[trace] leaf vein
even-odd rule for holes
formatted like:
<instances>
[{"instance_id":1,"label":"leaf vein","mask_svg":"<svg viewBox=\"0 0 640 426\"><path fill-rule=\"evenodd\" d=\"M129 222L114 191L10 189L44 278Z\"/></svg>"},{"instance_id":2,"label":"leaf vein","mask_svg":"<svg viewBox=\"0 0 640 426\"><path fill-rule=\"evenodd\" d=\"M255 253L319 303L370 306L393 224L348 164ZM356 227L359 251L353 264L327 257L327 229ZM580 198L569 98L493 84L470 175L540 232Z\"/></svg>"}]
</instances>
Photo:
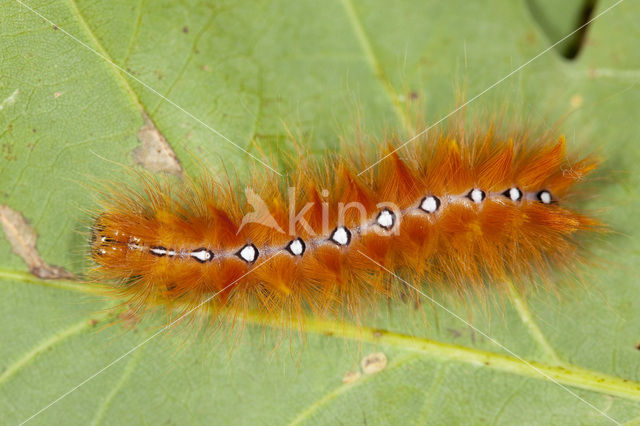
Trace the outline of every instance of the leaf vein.
<instances>
[{"instance_id":1,"label":"leaf vein","mask_svg":"<svg viewBox=\"0 0 640 426\"><path fill-rule=\"evenodd\" d=\"M342 2L349 21L365 57L367 62L380 82L392 104L395 113L398 119L404 126L407 132L411 135L415 134L415 130L412 125L407 112L395 91L389 79L381 65L373 49L370 39L365 30L354 6L351 0L343 0Z\"/></svg>"},{"instance_id":2,"label":"leaf vein","mask_svg":"<svg viewBox=\"0 0 640 426\"><path fill-rule=\"evenodd\" d=\"M526 327L529 334L543 352L548 361L554 364L560 365L564 363L557 354L535 321L533 316L529 310L527 305L513 283L509 281L508 285L512 302L524 326Z\"/></svg>"},{"instance_id":3,"label":"leaf vein","mask_svg":"<svg viewBox=\"0 0 640 426\"><path fill-rule=\"evenodd\" d=\"M202 36L210 26L215 18L215 14L212 13L202 28L196 35L192 44L189 55L184 61L183 65L178 72L175 78L169 86L164 94L164 97L168 98L171 94L175 86L180 80L186 71L187 67L191 62L194 57L198 42L199 42ZM151 114L155 115L160 107L163 103L165 99L160 99L157 104L153 109Z\"/></svg>"},{"instance_id":4,"label":"leaf vein","mask_svg":"<svg viewBox=\"0 0 640 426\"><path fill-rule=\"evenodd\" d=\"M135 353L127 364L120 378L115 384L104 400L97 409L96 414L91 424L95 426L99 425L103 420L108 408L120 390L128 380L131 375L135 370L143 350L140 350L135 352Z\"/></svg>"},{"instance_id":5,"label":"leaf vein","mask_svg":"<svg viewBox=\"0 0 640 426\"><path fill-rule=\"evenodd\" d=\"M90 319L86 318L55 334L34 347L16 360L10 365L7 368L0 376L0 386L21 370L39 355L56 345L75 335L80 333L91 325Z\"/></svg>"}]
</instances>

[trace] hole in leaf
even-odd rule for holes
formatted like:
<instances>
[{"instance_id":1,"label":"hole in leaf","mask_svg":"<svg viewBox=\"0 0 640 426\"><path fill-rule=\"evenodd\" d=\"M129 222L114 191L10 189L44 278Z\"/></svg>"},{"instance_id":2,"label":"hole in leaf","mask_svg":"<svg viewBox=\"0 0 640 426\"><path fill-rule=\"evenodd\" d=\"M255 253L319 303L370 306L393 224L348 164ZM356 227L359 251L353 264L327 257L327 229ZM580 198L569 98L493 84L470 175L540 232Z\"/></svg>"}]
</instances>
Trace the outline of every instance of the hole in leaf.
<instances>
[{"instance_id":1,"label":"hole in leaf","mask_svg":"<svg viewBox=\"0 0 640 426\"><path fill-rule=\"evenodd\" d=\"M528 0L527 3L532 16L549 39L551 43L555 43L574 31L579 28L580 29L557 45L555 49L560 55L569 60L574 60L579 54L584 45L589 25L586 25L592 17L596 6L596 0L573 0L560 2L545 0Z\"/></svg>"}]
</instances>

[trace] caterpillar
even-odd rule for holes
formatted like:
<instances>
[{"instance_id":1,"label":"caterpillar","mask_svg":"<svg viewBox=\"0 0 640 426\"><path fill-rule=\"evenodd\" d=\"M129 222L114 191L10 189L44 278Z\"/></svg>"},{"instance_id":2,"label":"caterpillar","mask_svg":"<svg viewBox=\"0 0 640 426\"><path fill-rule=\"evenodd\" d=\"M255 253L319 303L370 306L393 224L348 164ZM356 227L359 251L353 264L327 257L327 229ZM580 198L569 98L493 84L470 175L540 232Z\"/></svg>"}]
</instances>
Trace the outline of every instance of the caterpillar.
<instances>
[{"instance_id":1,"label":"caterpillar","mask_svg":"<svg viewBox=\"0 0 640 426\"><path fill-rule=\"evenodd\" d=\"M393 283L391 271L433 288L444 287L461 293L507 282L525 283L548 277L553 270L572 269L580 259L578 239L582 233L602 229L598 221L565 206L577 183L596 168L598 161L591 157L577 160L567 154L565 138L546 135L530 137L520 133L478 131L439 131L398 151L392 142L385 147L388 159L358 175L379 153L360 150L349 155L330 155L320 161L304 159L291 165L288 177L281 181L267 172L255 171L243 197L229 178L216 179L204 170L199 176L176 181L140 173L137 184L113 187L106 191L94 218L90 243L94 277L118 283L113 289L139 310L151 305L173 306L178 302L190 308L229 309L238 316L250 309L266 314L302 320L304 314L327 315L348 312L357 316L380 299L393 298L408 291L402 284Z\"/></svg>"}]
</instances>

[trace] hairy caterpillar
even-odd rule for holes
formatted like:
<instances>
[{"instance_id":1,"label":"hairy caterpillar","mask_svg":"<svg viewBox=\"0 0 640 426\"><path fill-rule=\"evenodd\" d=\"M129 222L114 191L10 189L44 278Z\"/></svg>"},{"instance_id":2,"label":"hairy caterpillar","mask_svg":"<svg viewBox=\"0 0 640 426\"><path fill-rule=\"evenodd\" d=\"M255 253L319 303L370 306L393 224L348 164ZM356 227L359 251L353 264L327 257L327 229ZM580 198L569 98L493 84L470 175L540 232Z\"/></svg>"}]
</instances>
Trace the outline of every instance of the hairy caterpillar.
<instances>
[{"instance_id":1,"label":"hairy caterpillar","mask_svg":"<svg viewBox=\"0 0 640 426\"><path fill-rule=\"evenodd\" d=\"M290 122L298 106L306 126L321 135L332 115L347 117L335 95L357 80L356 96L362 97L368 115L392 120L393 108L384 95L413 98L413 91L429 98L429 107L449 107L451 76L470 75L469 93L478 93L539 51L549 40L529 20L525 9L529 3L461 4L448 10L438 2L414 2L390 8L381 3L336 2L317 8L317 3L231 3L211 11L207 2L155 6L141 2L135 15L126 2L112 3L122 11L118 20L96 2L55 3L33 6L99 51L187 110L241 144L260 134L255 143L269 150L281 119ZM298 378L262 361L268 358L249 343L229 367L207 341L175 358L157 339L125 362L123 376L115 368L83 392L87 399L69 398L46 418L80 419L82 423L120 423L184 421L257 422L305 418L309 405L320 412L310 422L425 423L427 411L430 423L479 422L527 419L541 422L594 418L563 398L564 390L518 377L503 380L502 373L471 354L484 345L460 323L412 330L400 323L394 306L394 323L366 322L368 326L470 347L466 364L439 366L438 350L426 351L417 363L396 367L409 350L378 339L371 350L383 350L390 361L390 368L375 380L386 393L358 384L332 404L327 404L349 366L349 351L329 351L344 334L324 335L304 353L309 361L300 364ZM140 110L147 112L183 161L182 140L193 150L205 145L224 156L227 145L127 77L83 54L81 47L34 16L25 16L17 6L7 6L7 33L32 41L27 46L7 36L4 98L21 89L17 107L3 109L9 127L1 138L37 144L33 157L19 142L18 161L4 170L6 202L37 227L43 259L81 274L74 248L86 246L71 230L73 211L86 207L89 191L72 192L64 184L68 175L110 176L109 168L96 161L92 152L127 164L137 143ZM562 130L577 140L589 138L612 159L616 170L635 170L638 155L632 142L637 134L634 55L626 54L633 14L627 1L616 18L604 19L591 31L581 60L570 63L551 53L536 65L526 67L519 80L523 104L534 106L513 117L534 117L540 108L563 112L568 105L583 105ZM474 323L527 359L560 366L579 377L567 363L634 380L637 357L636 250L635 238L616 247L616 258L625 266L607 273L602 288L609 300L584 301L596 292L571 296L560 305L531 302L531 313L550 345L536 345L536 334L527 335L527 316L510 310L503 327ZM114 339L88 331L66 345L59 345L37 357L31 377L14 367L4 371L20 371L5 381L3 413L15 423L145 340L133 333ZM3 345L5 364L21 361L22 347L39 349L48 336L65 328L60 318L74 320L81 315L93 315L102 305L72 316L83 297L20 284L3 292L8 322L3 341L26 343ZM637 204L635 177L625 185L613 185L598 193L613 210L607 221L635 236L632 213ZM611 398L598 379L591 382L600 395L584 396L619 420L635 418L638 405ZM350 25L340 8L351 3L363 26ZM369 49L359 49L353 28L370 40ZM563 208L572 205L570 197L549 191ZM451 274L443 274L446 288L461 288ZM419 285L426 289L438 284L432 272ZM575 258L571 251L557 267L571 266ZM129 40L126 27L132 30L129 54L119 44ZM479 284L502 285L485 278L482 282L466 281L465 286ZM403 286L385 284L386 297ZM245 334L251 343L259 339L259 330ZM13 266L12 254L4 250L5 266ZM269 175L268 186L287 185ZM406 85L399 67L405 54ZM475 400L474 409L460 411L459 407ZM309 143L317 148L325 138L323 134ZM243 201L220 201L220 206L231 207ZM517 100L518 93L506 93L500 99ZM115 288L130 298L134 289ZM398 373L411 367L409 380ZM262 251L253 267L261 267ZM188 17L189 33L181 31ZM331 195L340 189L326 185ZM139 297L140 307L151 299ZM182 52L193 61L182 62ZM531 274L545 276L544 268ZM93 418L92 406L101 407ZM70 199L75 209L65 210ZM37 84L33 93L26 85Z\"/></svg>"},{"instance_id":2,"label":"hairy caterpillar","mask_svg":"<svg viewBox=\"0 0 640 426\"><path fill-rule=\"evenodd\" d=\"M396 271L431 286L446 286L457 291L510 281L521 283L548 275L552 268L568 268L578 258L576 236L583 231L599 229L598 221L567 209L563 203L575 184L597 166L592 157L577 161L567 158L563 136L557 141L546 135L530 140L523 135L476 131L468 133L439 133L396 153L389 147L391 156L378 167L358 176L358 171L366 167L368 156L330 157L323 163L306 162L297 165L283 186L274 177L257 173L242 203L232 185L205 174L177 185L142 174L142 189L126 187L107 194L96 217L91 240L91 256L98 265L94 272L102 279L118 281L117 291L140 309L149 304L225 307L239 314L248 309L299 320L307 310L319 316L348 310L357 317L363 307L407 291L391 281L388 271Z\"/></svg>"}]
</instances>

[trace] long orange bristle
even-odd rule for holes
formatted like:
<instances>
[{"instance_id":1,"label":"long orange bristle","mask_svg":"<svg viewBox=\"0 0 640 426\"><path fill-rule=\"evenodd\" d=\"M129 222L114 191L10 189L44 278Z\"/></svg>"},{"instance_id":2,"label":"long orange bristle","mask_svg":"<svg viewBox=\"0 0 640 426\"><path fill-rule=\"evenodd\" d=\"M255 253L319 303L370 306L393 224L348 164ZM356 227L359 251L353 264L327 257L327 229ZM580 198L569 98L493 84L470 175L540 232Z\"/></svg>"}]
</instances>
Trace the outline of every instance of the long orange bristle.
<instances>
[{"instance_id":1,"label":"long orange bristle","mask_svg":"<svg viewBox=\"0 0 640 426\"><path fill-rule=\"evenodd\" d=\"M568 266L576 249L576 234L600 227L597 221L565 208L563 199L598 163L590 158L575 162L567 159L565 140L520 140L508 135L500 139L494 131L470 136L440 134L422 143L412 144L397 152L389 146L389 157L373 171L359 178L356 166L365 157L359 152L352 157L360 160L332 158L303 170L294 167L287 192L272 176L256 177L255 194L241 202L230 184L219 184L208 174L178 185L153 178L142 178L142 191L118 188L104 199L93 226L91 257L98 264L94 271L96 279L118 281L117 293L142 305L153 304L196 306L211 297L206 307L223 306L240 311L251 308L269 315L275 312L297 315L309 310L319 315L352 310L399 293L390 288L386 270L395 271L427 286L450 286L457 290L485 288L488 284L508 280L522 282ZM263 203L265 210L258 212L254 201ZM295 210L290 212L291 194L295 200ZM289 220L298 214L300 220L292 225Z\"/></svg>"}]
</instances>

